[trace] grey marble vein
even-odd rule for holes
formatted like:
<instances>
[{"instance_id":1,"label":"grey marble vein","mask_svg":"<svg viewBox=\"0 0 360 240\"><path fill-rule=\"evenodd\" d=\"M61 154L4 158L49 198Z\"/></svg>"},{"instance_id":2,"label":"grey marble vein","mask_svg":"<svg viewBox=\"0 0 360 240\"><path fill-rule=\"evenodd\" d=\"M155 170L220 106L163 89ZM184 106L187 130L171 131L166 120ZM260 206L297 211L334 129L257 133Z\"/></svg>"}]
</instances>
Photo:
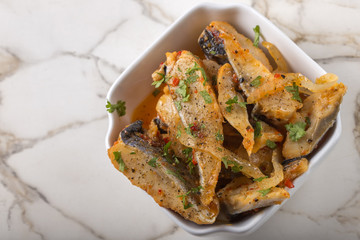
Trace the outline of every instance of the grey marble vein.
<instances>
[{"instance_id":1,"label":"grey marble vein","mask_svg":"<svg viewBox=\"0 0 360 240\"><path fill-rule=\"evenodd\" d=\"M5 144L1 144L0 161L0 175L2 179L0 183L16 198L8 211L8 223L10 222L12 209L17 205L21 210L21 214L23 223L28 226L30 231L33 232L41 237L41 239L45 239L43 234L36 230L31 220L27 216L25 202L31 203L35 201L42 201L61 214L62 216L79 225L98 239L105 239L103 236L84 223L68 214L48 201L45 195L39 191L36 187L30 185L21 179L17 174L14 169L7 164L7 159L11 157L12 155L33 147L37 144L41 142L54 137L66 131L84 126L91 123L105 119L107 115L87 121L80 121L71 123L50 131L44 136L34 139L19 139L14 135L0 130L0 143L7 143Z\"/></svg>"},{"instance_id":2,"label":"grey marble vein","mask_svg":"<svg viewBox=\"0 0 360 240\"><path fill-rule=\"evenodd\" d=\"M147 17L155 22L159 23L165 26L169 26L174 20L170 15L166 14L166 12L158 5L145 0L133 0L136 2L142 7L142 11L143 15ZM157 16L157 15L153 13L155 9L156 10L160 13L160 16Z\"/></svg>"}]
</instances>

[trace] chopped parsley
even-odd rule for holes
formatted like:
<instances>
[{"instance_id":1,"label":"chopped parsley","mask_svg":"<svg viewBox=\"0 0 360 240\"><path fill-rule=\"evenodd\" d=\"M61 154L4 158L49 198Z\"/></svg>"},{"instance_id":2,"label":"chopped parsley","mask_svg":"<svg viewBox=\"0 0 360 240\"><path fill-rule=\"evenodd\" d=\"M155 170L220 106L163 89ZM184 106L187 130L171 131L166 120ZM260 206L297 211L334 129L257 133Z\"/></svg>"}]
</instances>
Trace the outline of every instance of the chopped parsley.
<instances>
[{"instance_id":1,"label":"chopped parsley","mask_svg":"<svg viewBox=\"0 0 360 240\"><path fill-rule=\"evenodd\" d=\"M207 104L208 104L212 103L212 99L209 93L205 90L201 91L200 90L200 94L203 98Z\"/></svg>"},{"instance_id":2,"label":"chopped parsley","mask_svg":"<svg viewBox=\"0 0 360 240\"><path fill-rule=\"evenodd\" d=\"M186 158L186 163L187 163L189 167L189 171L191 175L193 172L193 170L195 166L193 162L193 149L189 147L190 148L186 148L182 150L182 152L185 156Z\"/></svg>"},{"instance_id":3,"label":"chopped parsley","mask_svg":"<svg viewBox=\"0 0 360 240\"><path fill-rule=\"evenodd\" d=\"M190 76L186 79L185 80L186 83L190 84L196 82L199 77L196 75L192 75Z\"/></svg>"},{"instance_id":4,"label":"chopped parsley","mask_svg":"<svg viewBox=\"0 0 360 240\"><path fill-rule=\"evenodd\" d=\"M124 171L126 168L126 166L121 156L121 152L119 151L117 152L113 152L114 158L117 163L118 163L119 167L119 171L124 172Z\"/></svg>"},{"instance_id":5,"label":"chopped parsley","mask_svg":"<svg viewBox=\"0 0 360 240\"><path fill-rule=\"evenodd\" d=\"M191 68L186 71L187 74L190 75L194 74L196 72L194 71L200 70L204 79L204 81L203 85L205 86L205 83L208 81L205 70L196 63L198 62L195 62L194 65L195 66Z\"/></svg>"},{"instance_id":6,"label":"chopped parsley","mask_svg":"<svg viewBox=\"0 0 360 240\"><path fill-rule=\"evenodd\" d=\"M309 117L307 117L306 116L305 121L308 127L311 125L311 122Z\"/></svg>"},{"instance_id":7,"label":"chopped parsley","mask_svg":"<svg viewBox=\"0 0 360 240\"><path fill-rule=\"evenodd\" d=\"M155 98L160 92L160 90L159 89L155 89L152 93L152 94Z\"/></svg>"},{"instance_id":8,"label":"chopped parsley","mask_svg":"<svg viewBox=\"0 0 360 240\"><path fill-rule=\"evenodd\" d=\"M179 125L178 124L176 136L177 139L181 137L181 126Z\"/></svg>"},{"instance_id":9,"label":"chopped parsley","mask_svg":"<svg viewBox=\"0 0 360 240\"><path fill-rule=\"evenodd\" d=\"M276 143L268 139L266 141L266 146L267 146L272 149L275 149L277 147Z\"/></svg>"},{"instance_id":10,"label":"chopped parsley","mask_svg":"<svg viewBox=\"0 0 360 240\"><path fill-rule=\"evenodd\" d=\"M260 29L259 25L256 25L255 29L254 27L253 30L255 32L255 36L253 44L254 46L258 47L260 36Z\"/></svg>"},{"instance_id":11,"label":"chopped parsley","mask_svg":"<svg viewBox=\"0 0 360 240\"><path fill-rule=\"evenodd\" d=\"M223 141L224 139L224 135L220 133L220 130L218 130L218 131L215 135L216 140L219 141Z\"/></svg>"},{"instance_id":12,"label":"chopped parsley","mask_svg":"<svg viewBox=\"0 0 360 240\"><path fill-rule=\"evenodd\" d=\"M167 82L169 78L170 77L166 77L165 74L159 72L155 72L163 78L159 79L161 80L155 81L150 85L154 85L156 87L154 88L159 88L160 86L163 82Z\"/></svg>"},{"instance_id":13,"label":"chopped parsley","mask_svg":"<svg viewBox=\"0 0 360 240\"><path fill-rule=\"evenodd\" d=\"M176 107L176 108L179 112L182 108L181 103L180 101L174 101L174 103Z\"/></svg>"},{"instance_id":14,"label":"chopped parsley","mask_svg":"<svg viewBox=\"0 0 360 240\"><path fill-rule=\"evenodd\" d=\"M225 168L228 169L228 167L231 167L231 171L235 173L241 172L240 171L243 167L244 166L240 166L240 164L234 161L230 160L228 160L228 157L222 157L221 159L224 164Z\"/></svg>"},{"instance_id":15,"label":"chopped parsley","mask_svg":"<svg viewBox=\"0 0 360 240\"><path fill-rule=\"evenodd\" d=\"M240 102L238 101L238 97L237 95L232 98L229 98L225 103L228 105L230 105L226 107L226 111L230 113L232 109L232 105L235 104L239 104L240 106L241 107L246 108L246 106L247 102Z\"/></svg>"},{"instance_id":16,"label":"chopped parsley","mask_svg":"<svg viewBox=\"0 0 360 240\"><path fill-rule=\"evenodd\" d=\"M253 180L253 181L258 182L260 182L265 179L269 177L267 176L263 176L265 177L261 177L254 179Z\"/></svg>"},{"instance_id":17,"label":"chopped parsley","mask_svg":"<svg viewBox=\"0 0 360 240\"><path fill-rule=\"evenodd\" d=\"M179 172L175 172L168 169L166 171L167 174L172 175L178 178L178 179L184 183L186 182L184 178L181 176Z\"/></svg>"},{"instance_id":18,"label":"chopped parsley","mask_svg":"<svg viewBox=\"0 0 360 240\"><path fill-rule=\"evenodd\" d=\"M196 136L194 135L193 134L191 128L193 125L194 124L188 124L190 125L186 128L185 129L186 133L191 136L194 137Z\"/></svg>"},{"instance_id":19,"label":"chopped parsley","mask_svg":"<svg viewBox=\"0 0 360 240\"><path fill-rule=\"evenodd\" d=\"M192 188L187 192L183 195L176 196L179 197L182 199L182 202L185 210L191 207L193 207L193 205L192 204L187 202L186 197L190 194L192 194L199 193L202 188L203 190L203 187L201 186L197 186L199 187Z\"/></svg>"},{"instance_id":20,"label":"chopped parsley","mask_svg":"<svg viewBox=\"0 0 360 240\"><path fill-rule=\"evenodd\" d=\"M261 83L261 81L260 81L262 77L261 76L257 76L252 82L251 80L250 86L253 87L259 87L259 86Z\"/></svg>"},{"instance_id":21,"label":"chopped parsley","mask_svg":"<svg viewBox=\"0 0 360 240\"><path fill-rule=\"evenodd\" d=\"M187 92L187 85L186 85L184 80L180 80L179 85L179 87L174 91L177 93L182 97L182 101L184 102L188 101L190 96Z\"/></svg>"},{"instance_id":22,"label":"chopped parsley","mask_svg":"<svg viewBox=\"0 0 360 240\"><path fill-rule=\"evenodd\" d=\"M125 101L120 100L115 104L111 104L108 100L106 105L107 111L110 113L114 113L112 112L116 111L119 117L124 116L126 114L126 110Z\"/></svg>"},{"instance_id":23,"label":"chopped parsley","mask_svg":"<svg viewBox=\"0 0 360 240\"><path fill-rule=\"evenodd\" d=\"M299 94L299 88L295 83L294 81L292 86L286 86L285 89L290 93L293 95L292 98L293 99L299 101L297 102L302 102L302 100Z\"/></svg>"},{"instance_id":24,"label":"chopped parsley","mask_svg":"<svg viewBox=\"0 0 360 240\"><path fill-rule=\"evenodd\" d=\"M158 158L156 157L153 158L149 161L146 163L152 167L156 167L156 162Z\"/></svg>"},{"instance_id":25,"label":"chopped parsley","mask_svg":"<svg viewBox=\"0 0 360 240\"><path fill-rule=\"evenodd\" d=\"M129 153L132 155L136 154L136 152L132 151L134 152Z\"/></svg>"},{"instance_id":26,"label":"chopped parsley","mask_svg":"<svg viewBox=\"0 0 360 240\"><path fill-rule=\"evenodd\" d=\"M257 121L255 124L254 134L254 138L256 138L262 136L262 127L261 122Z\"/></svg>"},{"instance_id":27,"label":"chopped parsley","mask_svg":"<svg viewBox=\"0 0 360 240\"><path fill-rule=\"evenodd\" d=\"M263 197L267 195L271 190L271 188L266 189L260 190L258 192L262 194Z\"/></svg>"},{"instance_id":28,"label":"chopped parsley","mask_svg":"<svg viewBox=\"0 0 360 240\"><path fill-rule=\"evenodd\" d=\"M298 122L293 124L291 123L285 125L286 130L289 132L289 136L291 140L295 142L297 141L304 136L305 136L306 132L305 130L306 124L306 122Z\"/></svg>"}]
</instances>

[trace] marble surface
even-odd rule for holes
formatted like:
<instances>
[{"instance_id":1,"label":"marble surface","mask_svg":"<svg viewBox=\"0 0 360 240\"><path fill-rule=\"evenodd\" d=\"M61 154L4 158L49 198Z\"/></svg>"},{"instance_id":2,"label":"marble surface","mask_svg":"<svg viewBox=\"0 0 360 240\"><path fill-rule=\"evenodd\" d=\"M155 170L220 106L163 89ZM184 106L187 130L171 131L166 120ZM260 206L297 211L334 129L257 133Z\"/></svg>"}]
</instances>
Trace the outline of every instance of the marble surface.
<instances>
[{"instance_id":1,"label":"marble surface","mask_svg":"<svg viewBox=\"0 0 360 240\"><path fill-rule=\"evenodd\" d=\"M0 0L0 239L198 239L178 227L141 190L130 185L126 178L114 169L107 158L104 140L108 122L104 104L107 91L118 75L181 15L199 1L129 0L86 1L42 0L27 1L13 0ZM339 142L298 192L267 222L256 232L240 239L360 239L360 71L360 2L355 0L302 1L298 0L255 0L235 1L228 0L220 2L230 3L241 2L250 5L263 14L282 30L327 71L335 73L349 87L341 109L343 132ZM224 235L206 237L212 239L224 239ZM234 239L239 237L227 236Z\"/></svg>"}]
</instances>

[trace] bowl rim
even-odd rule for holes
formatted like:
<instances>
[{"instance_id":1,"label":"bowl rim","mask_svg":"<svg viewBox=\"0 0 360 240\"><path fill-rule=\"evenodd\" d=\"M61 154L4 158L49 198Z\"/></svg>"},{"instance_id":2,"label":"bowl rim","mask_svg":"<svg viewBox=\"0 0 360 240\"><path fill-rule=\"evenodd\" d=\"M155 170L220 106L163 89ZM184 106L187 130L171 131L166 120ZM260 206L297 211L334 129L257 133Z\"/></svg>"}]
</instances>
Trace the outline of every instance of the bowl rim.
<instances>
[{"instance_id":1,"label":"bowl rim","mask_svg":"<svg viewBox=\"0 0 360 240\"><path fill-rule=\"evenodd\" d=\"M305 58L308 62L309 60L319 72L326 73L326 71L322 68L301 49L284 33L268 19L253 8L243 3L230 4L224 3L200 3L187 11L165 30L140 56L136 58L114 82L107 93L106 100L112 99L115 91L123 80L127 78L130 73L136 69L138 63L142 61L148 54L152 52L159 43L166 37L187 18L199 10L208 10L223 11L232 8L239 8L250 12L263 21L264 21L276 32L275 34L284 39L291 48L295 48L301 59ZM180 215L168 209L161 207L174 222L188 232L195 235L205 235L220 232L227 232L236 233L238 236L247 235L255 231L263 224L281 207L290 199L286 199L282 204L268 207L253 215L253 217L250 222L239 222L231 224L203 225L198 225L182 218ZM325 155L328 154L331 149L336 143L340 137L342 129L341 125L340 110L336 119L336 123L333 127L333 132L331 136L321 149L318 150L309 163L309 170L296 180L295 179L296 187L288 190L291 196L299 189L307 179L313 169L319 165L321 159L324 160ZM107 112L109 123L105 138L105 142L106 150L110 148L113 143L111 138L111 134L114 128L115 122L118 118L116 114L112 114Z\"/></svg>"}]
</instances>

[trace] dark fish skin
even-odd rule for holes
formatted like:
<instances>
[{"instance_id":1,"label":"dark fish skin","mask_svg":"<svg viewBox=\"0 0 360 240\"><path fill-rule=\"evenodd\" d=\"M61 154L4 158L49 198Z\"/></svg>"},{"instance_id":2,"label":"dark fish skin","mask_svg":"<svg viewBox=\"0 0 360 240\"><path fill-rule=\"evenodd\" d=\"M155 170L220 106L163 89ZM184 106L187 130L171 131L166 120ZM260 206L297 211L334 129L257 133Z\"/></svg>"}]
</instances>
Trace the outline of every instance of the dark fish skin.
<instances>
[{"instance_id":1,"label":"dark fish skin","mask_svg":"<svg viewBox=\"0 0 360 240\"><path fill-rule=\"evenodd\" d=\"M184 218L199 224L210 224L214 222L219 211L219 205L213 204L206 206L201 203L200 196L200 192L192 192L199 187L199 182L196 177L189 173L183 161L175 161L172 154L165 155L163 147L150 145L152 144L146 140L146 133L142 127L143 121L136 121L123 129L120 134L119 140L108 150L108 154L115 167L119 170L119 166L114 154L115 151L121 154L121 159L125 166L123 173L134 185L139 187L146 191L161 206L171 209L184 217Z\"/></svg>"},{"instance_id":2,"label":"dark fish skin","mask_svg":"<svg viewBox=\"0 0 360 240\"><path fill-rule=\"evenodd\" d=\"M228 62L227 57L224 46L223 40L216 36L216 32L212 32L207 29L205 29L200 36L198 40L198 42L201 48L205 55L208 59L214 59L218 61L219 63L223 64Z\"/></svg>"},{"instance_id":3,"label":"dark fish skin","mask_svg":"<svg viewBox=\"0 0 360 240\"><path fill-rule=\"evenodd\" d=\"M154 155L161 155L161 150L162 149L151 146L149 142L145 141L141 136L144 132L142 126L143 122L140 120L138 120L129 125L121 131L120 136L121 139L125 144L138 149L143 152L147 154Z\"/></svg>"}]
</instances>

